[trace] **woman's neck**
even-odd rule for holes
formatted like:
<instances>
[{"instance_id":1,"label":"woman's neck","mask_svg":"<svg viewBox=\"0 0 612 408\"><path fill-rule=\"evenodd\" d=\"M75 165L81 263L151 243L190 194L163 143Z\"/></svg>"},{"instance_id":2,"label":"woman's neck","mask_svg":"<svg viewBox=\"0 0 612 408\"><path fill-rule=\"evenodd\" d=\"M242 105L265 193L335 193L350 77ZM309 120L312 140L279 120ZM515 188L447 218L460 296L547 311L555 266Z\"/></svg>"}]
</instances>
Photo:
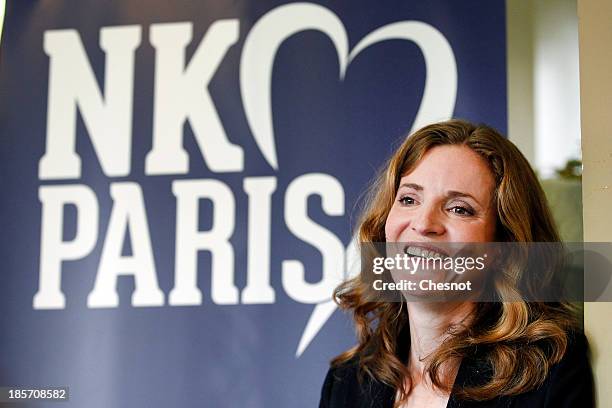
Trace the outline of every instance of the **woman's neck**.
<instances>
[{"instance_id":1,"label":"woman's neck","mask_svg":"<svg viewBox=\"0 0 612 408\"><path fill-rule=\"evenodd\" d=\"M430 302L409 302L407 305L409 319L410 335L410 351L409 360L411 373L418 374L422 373L427 362L427 357L437 350L441 343L450 335L448 331L449 327L460 324L468 324L472 316L475 309L475 304L470 302L456 303ZM455 367L447 367L452 370Z\"/></svg>"}]
</instances>

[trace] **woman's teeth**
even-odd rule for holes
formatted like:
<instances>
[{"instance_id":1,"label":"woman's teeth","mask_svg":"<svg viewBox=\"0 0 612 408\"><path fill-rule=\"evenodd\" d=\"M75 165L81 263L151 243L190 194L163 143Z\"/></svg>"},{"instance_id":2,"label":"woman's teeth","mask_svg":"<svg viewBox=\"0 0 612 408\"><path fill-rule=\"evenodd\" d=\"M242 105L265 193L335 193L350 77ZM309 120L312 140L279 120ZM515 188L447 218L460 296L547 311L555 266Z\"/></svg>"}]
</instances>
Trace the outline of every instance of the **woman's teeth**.
<instances>
[{"instance_id":1,"label":"woman's teeth","mask_svg":"<svg viewBox=\"0 0 612 408\"><path fill-rule=\"evenodd\" d=\"M437 252L423 248L419 247L411 246L407 246L404 251L407 255L412 256L416 256L424 258L446 258L446 256Z\"/></svg>"}]
</instances>

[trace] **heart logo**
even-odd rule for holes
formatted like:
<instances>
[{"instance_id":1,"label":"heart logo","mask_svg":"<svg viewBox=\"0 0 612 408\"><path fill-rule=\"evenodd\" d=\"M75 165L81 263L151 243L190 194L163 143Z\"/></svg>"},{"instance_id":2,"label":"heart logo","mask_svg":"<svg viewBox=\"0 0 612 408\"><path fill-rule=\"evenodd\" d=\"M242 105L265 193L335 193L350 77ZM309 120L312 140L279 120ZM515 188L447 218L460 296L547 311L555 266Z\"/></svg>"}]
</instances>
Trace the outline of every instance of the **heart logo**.
<instances>
[{"instance_id":1,"label":"heart logo","mask_svg":"<svg viewBox=\"0 0 612 408\"><path fill-rule=\"evenodd\" d=\"M272 168L278 171L278 161L276 152L271 103L271 90L272 70L277 51L281 44L291 36L302 31L315 30L324 33L332 40L337 52L340 70L339 76L342 81L349 65L365 48L387 40L405 40L413 42L419 47L424 57L426 69L426 81L420 106L412 126L411 132L431 123L451 118L455 107L457 87L457 69L453 51L445 37L436 29L430 25L419 21L402 21L386 25L375 30L362 39L349 53L347 33L341 20L332 12L323 6L306 3L295 3L278 7L265 15L254 25L245 42L240 61L240 86L243 104L248 122L255 140L262 154Z\"/></svg>"},{"instance_id":2,"label":"heart logo","mask_svg":"<svg viewBox=\"0 0 612 408\"><path fill-rule=\"evenodd\" d=\"M278 160L276 150L271 101L271 90L272 70L278 48L287 39L297 33L308 30L320 31L330 38L336 49L339 65L339 78L343 80L349 65L366 48L387 40L404 40L414 42L420 49L425 60L426 78L420 106L412 126L411 132L431 123L451 118L455 107L457 88L457 68L453 51L445 37L431 25L418 21L400 21L383 26L368 34L349 52L347 34L343 24L336 14L323 6L307 3L295 3L281 6L269 12L256 22L245 41L240 63L240 85L242 100L248 122L257 145L265 159L273 169L278 170ZM335 303L330 300L316 305L305 327L296 351L296 357L300 356L336 309ZM338 283L344 278L359 272L359 254L354 238L346 252L344 276L339 276Z\"/></svg>"}]
</instances>

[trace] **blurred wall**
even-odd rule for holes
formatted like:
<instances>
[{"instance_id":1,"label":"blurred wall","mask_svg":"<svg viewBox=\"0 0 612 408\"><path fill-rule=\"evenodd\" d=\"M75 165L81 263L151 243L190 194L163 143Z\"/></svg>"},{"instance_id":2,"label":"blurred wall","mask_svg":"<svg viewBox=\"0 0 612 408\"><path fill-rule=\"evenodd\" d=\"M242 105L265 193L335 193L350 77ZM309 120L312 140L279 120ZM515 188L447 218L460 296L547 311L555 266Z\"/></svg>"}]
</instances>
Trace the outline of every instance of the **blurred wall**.
<instances>
[{"instance_id":1,"label":"blurred wall","mask_svg":"<svg viewBox=\"0 0 612 408\"><path fill-rule=\"evenodd\" d=\"M511 0L506 0L507 18L507 50L508 88L507 92L508 98L508 136L519 148L529 161L533 164L535 157L534 126L533 83L533 6L531 1Z\"/></svg>"},{"instance_id":2,"label":"blurred wall","mask_svg":"<svg viewBox=\"0 0 612 408\"><path fill-rule=\"evenodd\" d=\"M542 177L554 176L554 169L562 168L569 159L578 158L580 154L580 131L578 31L576 0L539 0L535 2L534 15L534 105L535 112L534 125L536 137L535 154L535 163Z\"/></svg>"},{"instance_id":3,"label":"blurred wall","mask_svg":"<svg viewBox=\"0 0 612 408\"><path fill-rule=\"evenodd\" d=\"M582 147L584 166L583 180L584 226L585 241L608 242L612 241L612 143L612 123L609 119L612 114L612 24L612 3L608 0L578 0L578 7L580 42L580 87L581 105ZM612 309L612 303L587 303L585 307L585 327L590 340L593 353L593 361L598 392L599 407L612 407L612 394L608 391L612 384ZM609 297L612 285L608 285L607 292Z\"/></svg>"},{"instance_id":4,"label":"blurred wall","mask_svg":"<svg viewBox=\"0 0 612 408\"><path fill-rule=\"evenodd\" d=\"M543 178L554 176L554 170L563 167L567 160L580 157L579 81L578 58L578 26L575 0L507 0L508 74L508 136L521 150Z\"/></svg>"}]
</instances>

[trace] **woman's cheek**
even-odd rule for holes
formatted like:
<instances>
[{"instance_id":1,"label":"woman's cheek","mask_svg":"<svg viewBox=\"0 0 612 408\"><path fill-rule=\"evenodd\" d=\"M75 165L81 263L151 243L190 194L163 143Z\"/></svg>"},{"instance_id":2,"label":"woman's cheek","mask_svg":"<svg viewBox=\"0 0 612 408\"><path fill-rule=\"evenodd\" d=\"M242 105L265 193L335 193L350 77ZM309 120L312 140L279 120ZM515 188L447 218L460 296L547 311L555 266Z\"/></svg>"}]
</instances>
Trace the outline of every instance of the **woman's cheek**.
<instances>
[{"instance_id":1,"label":"woman's cheek","mask_svg":"<svg viewBox=\"0 0 612 408\"><path fill-rule=\"evenodd\" d=\"M482 225L475 224L466 225L464 222L460 225L455 225L450 229L449 234L450 240L456 242L482 242L486 241L486 228Z\"/></svg>"},{"instance_id":2,"label":"woman's cheek","mask_svg":"<svg viewBox=\"0 0 612 408\"><path fill-rule=\"evenodd\" d=\"M391 225L390 225L388 221L387 222L385 226L385 236L387 241L394 241L395 239L395 235Z\"/></svg>"},{"instance_id":3,"label":"woman's cheek","mask_svg":"<svg viewBox=\"0 0 612 408\"><path fill-rule=\"evenodd\" d=\"M396 241L400 231L399 232L400 227L398 224L396 214L392 209L387 218L385 226L385 236L387 240L391 242Z\"/></svg>"}]
</instances>

